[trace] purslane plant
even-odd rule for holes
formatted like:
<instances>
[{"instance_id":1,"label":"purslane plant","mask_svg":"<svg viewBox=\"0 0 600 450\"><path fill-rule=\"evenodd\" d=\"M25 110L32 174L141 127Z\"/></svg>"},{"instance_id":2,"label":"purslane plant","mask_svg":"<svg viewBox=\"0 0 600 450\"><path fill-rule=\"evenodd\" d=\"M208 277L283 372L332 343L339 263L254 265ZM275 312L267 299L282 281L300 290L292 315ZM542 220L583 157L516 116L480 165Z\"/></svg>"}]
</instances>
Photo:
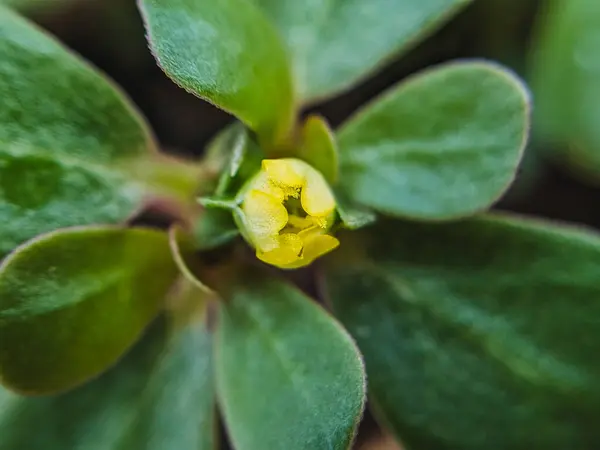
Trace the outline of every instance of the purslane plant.
<instances>
[{"instance_id":1,"label":"purslane plant","mask_svg":"<svg viewBox=\"0 0 600 450\"><path fill-rule=\"evenodd\" d=\"M469 2L464 0L398 1L140 0L151 48L162 69L181 87L231 113L239 120L214 138L200 162L183 161L159 154L146 124L120 91L92 68L22 17L0 6L0 246L0 380L10 391L0 391L0 449L215 449L216 403L234 449L349 449L365 406L367 385L373 412L409 449L592 449L599 438L594 426L600 414L600 393L597 388L600 309L600 240L591 232L499 214L481 214L501 196L514 177L527 138L530 100L524 85L506 69L485 61L458 61L431 68L400 82L333 131L323 117L302 114L302 107L349 89L394 55L400 54ZM326 307L322 307L267 266L290 270L307 267ZM130 224L132 219L150 207L171 215L173 225L168 232Z\"/></svg>"}]
</instances>

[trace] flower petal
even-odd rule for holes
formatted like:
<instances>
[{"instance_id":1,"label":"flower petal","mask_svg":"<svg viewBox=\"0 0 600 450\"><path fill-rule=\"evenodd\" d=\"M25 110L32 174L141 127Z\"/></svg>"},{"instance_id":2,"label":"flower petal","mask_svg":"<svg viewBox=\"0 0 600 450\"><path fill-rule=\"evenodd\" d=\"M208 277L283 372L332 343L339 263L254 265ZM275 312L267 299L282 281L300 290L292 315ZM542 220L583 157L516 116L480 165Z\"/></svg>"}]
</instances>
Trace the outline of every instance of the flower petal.
<instances>
[{"instance_id":1,"label":"flower petal","mask_svg":"<svg viewBox=\"0 0 600 450\"><path fill-rule=\"evenodd\" d=\"M340 242L338 239L333 236L326 234L319 235L313 236L304 241L303 253L302 255L307 265L317 258L333 250L339 246Z\"/></svg>"},{"instance_id":2,"label":"flower petal","mask_svg":"<svg viewBox=\"0 0 600 450\"><path fill-rule=\"evenodd\" d=\"M340 243L338 239L330 235L324 234L317 228L313 228L313 229L301 231L298 235L303 242L302 257L285 264L278 264L278 267L285 269L294 269L307 266L313 262L317 258L333 250L338 247Z\"/></svg>"},{"instance_id":3,"label":"flower petal","mask_svg":"<svg viewBox=\"0 0 600 450\"><path fill-rule=\"evenodd\" d=\"M306 229L315 226L315 220L309 216L305 217L301 217L291 214L290 213L288 220L288 226L292 227L298 230L298 231Z\"/></svg>"},{"instance_id":4,"label":"flower petal","mask_svg":"<svg viewBox=\"0 0 600 450\"><path fill-rule=\"evenodd\" d=\"M263 160L262 163L262 168L269 178L269 180L278 186L286 186L299 189L304 185L306 167L311 167L301 161L290 158L283 159Z\"/></svg>"},{"instance_id":5,"label":"flower petal","mask_svg":"<svg viewBox=\"0 0 600 450\"><path fill-rule=\"evenodd\" d=\"M251 190L245 196L242 206L246 221L246 225L251 236L258 243L265 238L269 238L276 237L280 230L284 228L288 220L288 212L280 201L276 198L262 191L256 190Z\"/></svg>"},{"instance_id":6,"label":"flower petal","mask_svg":"<svg viewBox=\"0 0 600 450\"><path fill-rule=\"evenodd\" d=\"M290 233L286 233L279 236L279 247L269 251L265 252L257 250L257 257L264 262L280 267L285 268L289 265L297 262L300 258L300 254L302 250L302 241L297 234Z\"/></svg>"},{"instance_id":7,"label":"flower petal","mask_svg":"<svg viewBox=\"0 0 600 450\"><path fill-rule=\"evenodd\" d=\"M301 193L301 203L304 210L311 216L324 217L332 213L335 208L335 200L330 188L323 176L314 169L306 173L305 185Z\"/></svg>"},{"instance_id":8,"label":"flower petal","mask_svg":"<svg viewBox=\"0 0 600 450\"><path fill-rule=\"evenodd\" d=\"M250 190L255 190L260 191L273 197L277 199L281 204L285 199L285 194L283 189L277 186L270 181L266 173L261 171L252 181L250 186Z\"/></svg>"}]
</instances>

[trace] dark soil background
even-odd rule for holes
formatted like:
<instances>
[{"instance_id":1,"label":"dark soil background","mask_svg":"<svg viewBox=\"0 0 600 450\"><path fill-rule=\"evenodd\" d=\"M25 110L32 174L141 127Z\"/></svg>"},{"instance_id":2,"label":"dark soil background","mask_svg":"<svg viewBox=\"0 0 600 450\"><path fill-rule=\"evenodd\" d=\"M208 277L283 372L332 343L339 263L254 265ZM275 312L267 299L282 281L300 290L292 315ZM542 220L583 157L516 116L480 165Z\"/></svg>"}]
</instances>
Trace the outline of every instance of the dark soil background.
<instances>
[{"instance_id":1,"label":"dark soil background","mask_svg":"<svg viewBox=\"0 0 600 450\"><path fill-rule=\"evenodd\" d=\"M133 0L68 0L66 4L50 9L29 11L29 15L68 46L82 55L120 84L148 119L165 151L183 155L200 156L206 142L219 130L232 120L230 116L178 88L161 72L147 48L142 23ZM485 58L502 62L526 78L527 58L531 51L531 40L544 0L476 0L444 27L406 55L351 91L314 108L326 117L334 126L340 123L358 107L409 74L431 65L458 58ZM600 189L581 183L558 163L545 159L535 138L529 149L515 184L497 207L551 219L558 219L596 227L600 224L600 208L595 207L600 199ZM367 416L360 436L372 436L376 431L374 421Z\"/></svg>"}]
</instances>

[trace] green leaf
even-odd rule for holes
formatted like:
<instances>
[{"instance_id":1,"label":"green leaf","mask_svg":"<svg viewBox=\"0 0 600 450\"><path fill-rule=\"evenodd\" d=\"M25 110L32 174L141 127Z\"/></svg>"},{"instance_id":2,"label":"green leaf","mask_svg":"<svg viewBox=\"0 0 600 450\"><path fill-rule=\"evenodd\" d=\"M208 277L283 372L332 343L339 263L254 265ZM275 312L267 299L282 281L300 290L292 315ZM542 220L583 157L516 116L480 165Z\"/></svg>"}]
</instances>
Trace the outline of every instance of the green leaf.
<instances>
[{"instance_id":1,"label":"green leaf","mask_svg":"<svg viewBox=\"0 0 600 450\"><path fill-rule=\"evenodd\" d=\"M341 188L353 200L388 214L425 220L449 219L467 215L486 208L501 196L513 179L527 138L529 113L527 93L521 83L512 75L498 66L481 62L465 62L448 64L424 72L400 84L366 107L342 126L339 135L341 174Z\"/></svg>"},{"instance_id":2,"label":"green leaf","mask_svg":"<svg viewBox=\"0 0 600 450\"><path fill-rule=\"evenodd\" d=\"M50 5L50 8L55 8L62 5L60 3L67 3L68 0L0 0L0 5L5 5L11 7L15 9L27 11L35 10L37 8L42 8L47 10Z\"/></svg>"},{"instance_id":3,"label":"green leaf","mask_svg":"<svg viewBox=\"0 0 600 450\"><path fill-rule=\"evenodd\" d=\"M390 220L374 227L341 236L341 247L332 257L325 276L328 295L340 320L357 340L365 358L371 398L380 417L407 445L409 449L468 450L593 449L598 441L597 420L600 415L600 360L597 353L600 346L600 240L598 235L576 229L494 216L449 224L413 224Z\"/></svg>"},{"instance_id":4,"label":"green leaf","mask_svg":"<svg viewBox=\"0 0 600 450\"><path fill-rule=\"evenodd\" d=\"M215 355L217 390L225 421L235 448L239 450L258 450L279 448L288 450L305 449L348 449L351 444L363 409L365 382L361 358L352 341L340 326L324 311L299 291L279 281L261 278L260 274L246 273L244 278L235 282L224 295L220 310Z\"/></svg>"},{"instance_id":5,"label":"green leaf","mask_svg":"<svg viewBox=\"0 0 600 450\"><path fill-rule=\"evenodd\" d=\"M218 448L216 409L213 382L212 351L212 339L204 323L204 318L200 317L171 329L168 342L147 382L136 420L130 427L127 440L124 440L123 450L135 449L152 450L212 450Z\"/></svg>"},{"instance_id":6,"label":"green leaf","mask_svg":"<svg viewBox=\"0 0 600 450\"><path fill-rule=\"evenodd\" d=\"M392 58L405 52L436 29L461 8L467 5L471 0L346 0L342 1L328 0L299 1L295 0L252 0L260 5L277 25L284 37L293 59L295 76L300 97L308 102L331 96L349 88Z\"/></svg>"},{"instance_id":7,"label":"green leaf","mask_svg":"<svg viewBox=\"0 0 600 450\"><path fill-rule=\"evenodd\" d=\"M600 85L600 52L598 52L598 30L600 26L600 2L593 0L553 0L545 5L545 10L539 16L537 39L532 48L530 74L533 92L536 101L534 130L542 139L563 145L556 146L547 145L547 151L554 151L556 156L583 173L598 178L600 174Z\"/></svg>"},{"instance_id":8,"label":"green leaf","mask_svg":"<svg viewBox=\"0 0 600 450\"><path fill-rule=\"evenodd\" d=\"M292 124L294 109L291 75L285 50L275 29L255 6L246 0L139 0L140 8L145 20L151 47L161 67L180 86L236 116L259 135L268 144L273 144L286 137Z\"/></svg>"},{"instance_id":9,"label":"green leaf","mask_svg":"<svg viewBox=\"0 0 600 450\"><path fill-rule=\"evenodd\" d=\"M0 235L0 258L18 245L39 234L67 226L122 222L140 209L146 198L152 195L188 195L193 191L197 174L182 170L177 166L177 179L168 179L166 174L175 169L172 163L149 151L153 144L145 124L121 93L103 77L53 39L14 13L0 6L0 164L0 215L3 219Z\"/></svg>"},{"instance_id":10,"label":"green leaf","mask_svg":"<svg viewBox=\"0 0 600 450\"><path fill-rule=\"evenodd\" d=\"M0 268L0 379L4 385L16 391L28 394L43 394L70 388L96 375L115 362L136 339L161 307L165 297L177 274L177 268L170 256L167 234L163 232L140 228L127 229L103 227L84 227L61 230L44 235L23 245L5 259Z\"/></svg>"},{"instance_id":11,"label":"green leaf","mask_svg":"<svg viewBox=\"0 0 600 450\"><path fill-rule=\"evenodd\" d=\"M330 184L334 184L337 182L339 169L338 152L337 144L334 134L326 120L320 116L312 115L307 118L302 129L302 141L296 156L308 163L320 172Z\"/></svg>"},{"instance_id":12,"label":"green leaf","mask_svg":"<svg viewBox=\"0 0 600 450\"><path fill-rule=\"evenodd\" d=\"M63 450L70 449L103 450L209 450L216 448L214 395L212 386L211 339L202 323L194 322L182 327L175 327L162 315L152 326L142 341L114 368L96 380L64 395L39 398L27 398L0 391L0 450Z\"/></svg>"}]
</instances>

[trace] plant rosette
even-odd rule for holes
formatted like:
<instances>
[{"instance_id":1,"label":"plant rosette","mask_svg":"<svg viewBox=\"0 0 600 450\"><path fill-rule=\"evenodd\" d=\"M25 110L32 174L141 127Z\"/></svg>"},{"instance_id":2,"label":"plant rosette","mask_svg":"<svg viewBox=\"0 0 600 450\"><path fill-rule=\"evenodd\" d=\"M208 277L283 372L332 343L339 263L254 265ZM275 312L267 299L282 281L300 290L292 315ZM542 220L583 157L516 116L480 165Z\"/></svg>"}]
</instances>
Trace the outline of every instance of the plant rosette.
<instances>
[{"instance_id":1,"label":"plant rosette","mask_svg":"<svg viewBox=\"0 0 600 450\"><path fill-rule=\"evenodd\" d=\"M69 448L201 450L218 448L216 404L233 446L239 450L350 449L365 407L367 386L375 417L409 448L456 449L592 448L600 405L597 325L600 321L600 241L596 234L563 226L485 212L509 187L519 164L529 131L529 96L522 82L502 66L484 61L453 61L410 76L359 110L335 131L318 115L301 116L302 108L351 88L391 58L402 54L470 2L465 0L309 2L256 0L139 0L150 45L159 65L179 86L238 118L210 142L201 162L182 161L159 154L145 122L120 91L103 76L33 24L0 6L0 189L0 252L0 380L7 390L0 390L0 450ZM324 307L264 265L291 270L310 266ZM170 231L131 225L131 219L150 206L172 216ZM257 257L246 259L248 246Z\"/></svg>"}]
</instances>

